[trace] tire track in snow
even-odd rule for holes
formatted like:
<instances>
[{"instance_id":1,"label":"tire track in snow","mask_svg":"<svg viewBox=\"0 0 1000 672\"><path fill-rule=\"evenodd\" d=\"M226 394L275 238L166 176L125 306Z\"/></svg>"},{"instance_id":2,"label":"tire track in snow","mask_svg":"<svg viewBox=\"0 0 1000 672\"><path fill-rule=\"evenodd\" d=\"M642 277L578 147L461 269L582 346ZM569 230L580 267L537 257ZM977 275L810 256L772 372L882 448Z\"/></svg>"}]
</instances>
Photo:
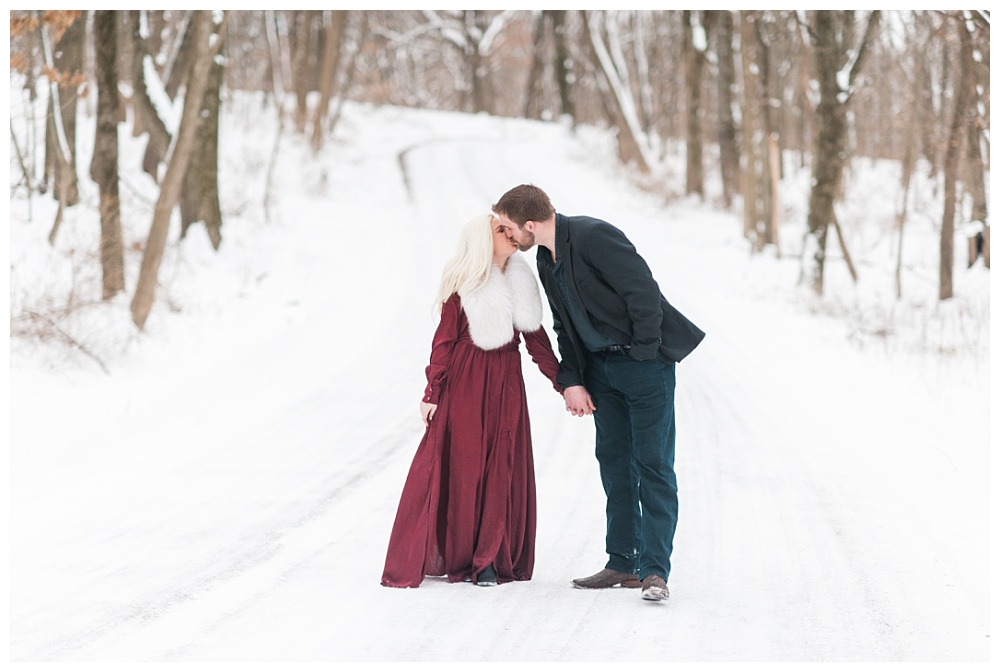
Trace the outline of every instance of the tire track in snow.
<instances>
[{"instance_id":1,"label":"tire track in snow","mask_svg":"<svg viewBox=\"0 0 1000 672\"><path fill-rule=\"evenodd\" d=\"M843 614L851 614L852 646L860 652L880 651L887 659L898 659L902 652L887 609L853 541L822 469L810 450L808 437L821 425L805 401L772 377L732 341L717 333L678 382L689 396L692 416L678 431L697 436L698 450L714 452L715 467L700 463L697 470L685 469L694 482L682 481L682 501L687 498L696 507L695 516L678 527L679 557L710 560L708 566L689 569L700 590L710 594L710 602L734 602L749 628L760 631L756 639L768 647L759 654L771 658L795 657L800 641L786 641L789 632L800 635L804 624L789 622L805 613L816 619L804 626L816 632L816 639L798 653L817 660L850 658L850 647L844 647L843 624L834 624ZM756 600L763 585L768 602ZM738 573L718 579L727 568ZM755 585L755 591L743 592L742 585ZM730 372L740 370L739 379Z\"/></svg>"},{"instance_id":2,"label":"tire track in snow","mask_svg":"<svg viewBox=\"0 0 1000 672\"><path fill-rule=\"evenodd\" d=\"M366 459L352 464L350 468L325 480L326 496L295 520L286 522L261 538L253 548L244 550L224 571L198 579L197 584L154 603L135 608L140 619L128 618L106 624L100 631L87 633L77 641L77 645L62 648L60 655L72 652L73 659L148 660L171 659L193 642L197 642L231 616L268 591L279 587L284 577L339 538L345 510L351 510L351 500L364 488L380 487L376 481L391 479L395 472L375 467L413 445L412 418L401 420L371 446Z\"/></svg>"}]
</instances>

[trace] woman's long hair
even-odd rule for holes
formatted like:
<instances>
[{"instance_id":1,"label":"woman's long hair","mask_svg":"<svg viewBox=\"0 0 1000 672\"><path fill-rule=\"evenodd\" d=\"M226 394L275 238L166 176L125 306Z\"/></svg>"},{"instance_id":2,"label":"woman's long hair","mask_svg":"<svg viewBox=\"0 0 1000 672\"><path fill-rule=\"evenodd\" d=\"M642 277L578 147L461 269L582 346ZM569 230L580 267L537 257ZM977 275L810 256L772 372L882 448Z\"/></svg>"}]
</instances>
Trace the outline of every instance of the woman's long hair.
<instances>
[{"instance_id":1,"label":"woman's long hair","mask_svg":"<svg viewBox=\"0 0 1000 672\"><path fill-rule=\"evenodd\" d=\"M475 217L467 222L460 235L457 252L444 267L435 305L438 312L451 295L457 292L462 296L486 283L493 261L492 214L483 214Z\"/></svg>"}]
</instances>

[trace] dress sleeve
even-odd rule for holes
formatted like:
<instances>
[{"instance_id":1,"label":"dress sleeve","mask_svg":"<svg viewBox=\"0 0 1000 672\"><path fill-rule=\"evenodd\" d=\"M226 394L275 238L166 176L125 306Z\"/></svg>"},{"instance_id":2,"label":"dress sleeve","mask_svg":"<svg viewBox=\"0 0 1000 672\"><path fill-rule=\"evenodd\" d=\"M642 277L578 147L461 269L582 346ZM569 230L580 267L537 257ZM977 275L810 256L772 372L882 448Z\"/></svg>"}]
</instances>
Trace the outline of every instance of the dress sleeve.
<instances>
[{"instance_id":1,"label":"dress sleeve","mask_svg":"<svg viewBox=\"0 0 1000 672\"><path fill-rule=\"evenodd\" d=\"M536 331L523 333L525 344L529 354L539 369L552 383L555 390L561 394L563 390L557 382L557 376L559 372L559 363L554 354L548 334L543 327L539 327Z\"/></svg>"},{"instance_id":2,"label":"dress sleeve","mask_svg":"<svg viewBox=\"0 0 1000 672\"><path fill-rule=\"evenodd\" d=\"M458 338L461 312L460 300L458 294L454 294L443 304L440 320L433 339L430 362L425 371L427 382L422 400L427 403L438 404L446 383L447 374L454 345Z\"/></svg>"}]
</instances>

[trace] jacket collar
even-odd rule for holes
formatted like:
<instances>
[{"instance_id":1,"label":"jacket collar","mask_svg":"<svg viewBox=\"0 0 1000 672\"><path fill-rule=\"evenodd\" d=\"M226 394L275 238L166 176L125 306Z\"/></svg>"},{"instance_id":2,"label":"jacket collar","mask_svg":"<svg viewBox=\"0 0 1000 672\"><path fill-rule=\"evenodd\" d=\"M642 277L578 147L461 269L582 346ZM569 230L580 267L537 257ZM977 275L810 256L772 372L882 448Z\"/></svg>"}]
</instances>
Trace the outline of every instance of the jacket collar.
<instances>
[{"instance_id":1,"label":"jacket collar","mask_svg":"<svg viewBox=\"0 0 1000 672\"><path fill-rule=\"evenodd\" d=\"M556 261L565 263L568 261L564 257L568 249L570 237L570 227L567 220L567 217L557 212L555 215L555 235L554 235L556 250ZM553 261L552 251L546 247L538 245L537 258L544 260L545 265L549 268L553 268L557 262Z\"/></svg>"}]
</instances>

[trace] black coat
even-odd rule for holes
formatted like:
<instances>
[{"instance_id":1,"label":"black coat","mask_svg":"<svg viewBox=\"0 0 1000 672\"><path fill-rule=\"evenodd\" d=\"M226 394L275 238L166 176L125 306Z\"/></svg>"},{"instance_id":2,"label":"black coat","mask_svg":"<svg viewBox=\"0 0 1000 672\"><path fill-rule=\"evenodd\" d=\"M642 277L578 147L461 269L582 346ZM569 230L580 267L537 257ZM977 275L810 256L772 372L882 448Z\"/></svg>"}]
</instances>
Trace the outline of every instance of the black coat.
<instances>
[{"instance_id":1,"label":"black coat","mask_svg":"<svg viewBox=\"0 0 1000 672\"><path fill-rule=\"evenodd\" d=\"M588 216L567 216L557 213L556 243L564 250L562 261L571 291L576 293L594 328L613 342L630 346L629 355L640 361L658 358L667 362L679 362L701 342L706 334L668 302L662 294L647 264L624 234L609 223ZM561 360L558 381L562 387L584 384L585 347L575 330L557 288L553 272L552 251L539 245L537 256L538 273L552 310Z\"/></svg>"}]
</instances>

